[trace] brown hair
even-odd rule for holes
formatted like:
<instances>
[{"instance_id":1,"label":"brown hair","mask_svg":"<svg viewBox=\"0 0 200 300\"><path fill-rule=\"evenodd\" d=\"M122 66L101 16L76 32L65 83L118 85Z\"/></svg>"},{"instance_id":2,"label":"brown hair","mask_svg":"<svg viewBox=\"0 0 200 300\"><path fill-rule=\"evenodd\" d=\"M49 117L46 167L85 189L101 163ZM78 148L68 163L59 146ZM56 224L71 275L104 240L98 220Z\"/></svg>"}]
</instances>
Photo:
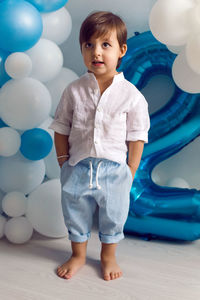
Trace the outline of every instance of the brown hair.
<instances>
[{"instance_id":1,"label":"brown hair","mask_svg":"<svg viewBox=\"0 0 200 300\"><path fill-rule=\"evenodd\" d=\"M115 29L116 29L117 37L119 43L120 49L127 41L127 29L125 24L120 17L110 12L104 11L98 11L100 12L95 12L89 15L84 21L81 26L80 30L79 39L80 46L81 48L83 43L89 41L92 36L95 35L98 39L98 37L103 36L109 31ZM121 58L119 58L117 68L119 67L121 62Z\"/></svg>"}]
</instances>

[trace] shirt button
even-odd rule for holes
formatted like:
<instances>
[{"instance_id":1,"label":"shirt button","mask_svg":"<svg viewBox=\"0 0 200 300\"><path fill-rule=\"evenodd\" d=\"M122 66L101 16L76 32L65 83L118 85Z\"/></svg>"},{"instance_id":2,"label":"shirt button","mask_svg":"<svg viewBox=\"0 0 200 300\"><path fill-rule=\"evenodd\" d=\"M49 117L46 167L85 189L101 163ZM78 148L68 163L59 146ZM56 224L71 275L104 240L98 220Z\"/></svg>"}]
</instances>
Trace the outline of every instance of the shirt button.
<instances>
[{"instance_id":1,"label":"shirt button","mask_svg":"<svg viewBox=\"0 0 200 300\"><path fill-rule=\"evenodd\" d=\"M99 144L98 143L95 139L95 144Z\"/></svg>"},{"instance_id":2,"label":"shirt button","mask_svg":"<svg viewBox=\"0 0 200 300\"><path fill-rule=\"evenodd\" d=\"M101 108L98 107L97 110L99 113L101 110Z\"/></svg>"}]
</instances>

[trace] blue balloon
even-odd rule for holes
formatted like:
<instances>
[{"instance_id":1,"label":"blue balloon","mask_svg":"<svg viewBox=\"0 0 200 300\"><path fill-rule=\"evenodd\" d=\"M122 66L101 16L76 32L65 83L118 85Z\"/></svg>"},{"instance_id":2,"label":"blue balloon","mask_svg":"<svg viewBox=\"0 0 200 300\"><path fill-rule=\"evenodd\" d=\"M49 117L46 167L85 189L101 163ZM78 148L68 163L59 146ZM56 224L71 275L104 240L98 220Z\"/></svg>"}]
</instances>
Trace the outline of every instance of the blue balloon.
<instances>
[{"instance_id":1,"label":"blue balloon","mask_svg":"<svg viewBox=\"0 0 200 300\"><path fill-rule=\"evenodd\" d=\"M200 134L200 117L199 94L189 94L182 91L176 86L173 96L166 105L156 112L151 115L151 128L149 134L149 143L145 146L140 166L136 174L130 195L131 201L129 215L125 227L125 232L132 233L137 233L148 236L160 238L167 238L181 240L194 240L200 238L200 192L194 189L184 189L159 186L152 181L151 177L151 173L153 169L157 164L175 154L188 144ZM119 70L123 70L126 78L138 87L138 89L142 89L154 75L161 74L166 74L171 77L171 67L176 56L169 51L166 46L157 41L150 32L146 32L133 37L128 40L128 50L126 55L123 59Z\"/></svg>"},{"instance_id":2,"label":"blue balloon","mask_svg":"<svg viewBox=\"0 0 200 300\"><path fill-rule=\"evenodd\" d=\"M29 2L33 5L41 12L51 12L59 9L65 5L68 1L69 0L26 0Z\"/></svg>"},{"instance_id":3,"label":"blue balloon","mask_svg":"<svg viewBox=\"0 0 200 300\"><path fill-rule=\"evenodd\" d=\"M0 49L0 87L4 85L9 79L12 79L8 75L5 70L4 63L5 65L5 61L10 54L10 52L5 51L2 49Z\"/></svg>"},{"instance_id":4,"label":"blue balloon","mask_svg":"<svg viewBox=\"0 0 200 300\"><path fill-rule=\"evenodd\" d=\"M42 159L48 155L52 148L53 144L52 138L48 132L42 129L38 128L34 128L26 131L22 134L21 139L21 145L20 150L23 155L27 158L31 160L38 160Z\"/></svg>"},{"instance_id":5,"label":"blue balloon","mask_svg":"<svg viewBox=\"0 0 200 300\"><path fill-rule=\"evenodd\" d=\"M0 48L12 52L20 52L25 51L34 46L37 42L41 36L43 28L41 15L35 7L26 1L20 0L5 0L0 2Z\"/></svg>"}]
</instances>

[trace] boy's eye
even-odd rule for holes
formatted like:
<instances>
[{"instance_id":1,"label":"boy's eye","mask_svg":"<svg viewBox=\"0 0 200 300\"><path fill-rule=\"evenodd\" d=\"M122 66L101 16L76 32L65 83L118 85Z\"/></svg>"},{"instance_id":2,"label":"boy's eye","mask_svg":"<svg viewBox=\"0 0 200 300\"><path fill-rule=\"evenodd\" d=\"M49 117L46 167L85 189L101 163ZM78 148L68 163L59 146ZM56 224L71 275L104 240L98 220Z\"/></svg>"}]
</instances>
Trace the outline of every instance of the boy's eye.
<instances>
[{"instance_id":1,"label":"boy's eye","mask_svg":"<svg viewBox=\"0 0 200 300\"><path fill-rule=\"evenodd\" d=\"M92 46L92 44L90 43L86 43L85 46L85 48L91 48Z\"/></svg>"},{"instance_id":2,"label":"boy's eye","mask_svg":"<svg viewBox=\"0 0 200 300\"><path fill-rule=\"evenodd\" d=\"M111 45L109 43L105 42L104 41L103 46L105 48L107 48Z\"/></svg>"}]
</instances>

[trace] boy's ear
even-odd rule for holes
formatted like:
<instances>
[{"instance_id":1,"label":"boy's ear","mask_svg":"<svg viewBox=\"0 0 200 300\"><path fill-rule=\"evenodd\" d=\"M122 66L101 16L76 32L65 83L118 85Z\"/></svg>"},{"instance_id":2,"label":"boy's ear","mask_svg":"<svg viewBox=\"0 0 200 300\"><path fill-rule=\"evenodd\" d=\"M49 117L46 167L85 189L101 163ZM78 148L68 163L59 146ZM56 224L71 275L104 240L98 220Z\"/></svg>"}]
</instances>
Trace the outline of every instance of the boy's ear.
<instances>
[{"instance_id":1,"label":"boy's ear","mask_svg":"<svg viewBox=\"0 0 200 300\"><path fill-rule=\"evenodd\" d=\"M127 50L127 44L123 44L121 48L121 52L120 57L121 58L126 54Z\"/></svg>"}]
</instances>

